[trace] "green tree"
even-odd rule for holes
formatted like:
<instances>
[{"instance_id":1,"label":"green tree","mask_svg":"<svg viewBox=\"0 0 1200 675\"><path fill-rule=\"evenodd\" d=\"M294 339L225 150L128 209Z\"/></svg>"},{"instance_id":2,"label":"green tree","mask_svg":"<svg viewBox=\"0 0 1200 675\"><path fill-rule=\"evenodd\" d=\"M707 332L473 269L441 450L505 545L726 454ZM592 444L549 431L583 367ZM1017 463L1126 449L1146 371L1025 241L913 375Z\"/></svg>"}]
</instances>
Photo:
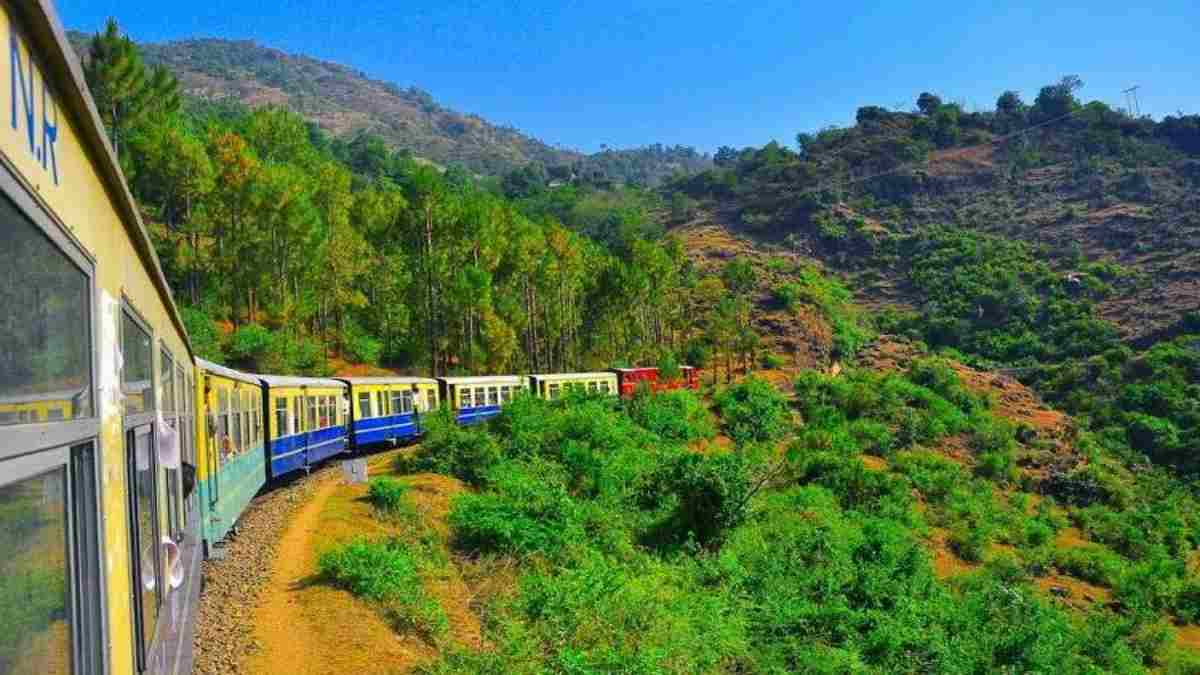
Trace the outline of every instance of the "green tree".
<instances>
[{"instance_id":1,"label":"green tree","mask_svg":"<svg viewBox=\"0 0 1200 675\"><path fill-rule=\"evenodd\" d=\"M84 66L84 74L102 120L118 153L123 153L126 138L137 125L155 113L168 113L178 110L181 103L178 82L168 70L160 66L148 71L137 48L127 36L123 35L116 20L111 17L106 23L104 31L92 36Z\"/></svg>"}]
</instances>

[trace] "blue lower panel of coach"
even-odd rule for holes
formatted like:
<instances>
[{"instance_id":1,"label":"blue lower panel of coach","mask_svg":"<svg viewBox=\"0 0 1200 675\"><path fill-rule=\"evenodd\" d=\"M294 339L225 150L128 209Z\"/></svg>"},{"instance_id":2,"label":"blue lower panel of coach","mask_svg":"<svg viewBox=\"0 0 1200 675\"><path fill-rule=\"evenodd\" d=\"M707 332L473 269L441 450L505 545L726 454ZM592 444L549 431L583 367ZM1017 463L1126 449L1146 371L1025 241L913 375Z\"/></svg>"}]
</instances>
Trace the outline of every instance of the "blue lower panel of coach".
<instances>
[{"instance_id":1,"label":"blue lower panel of coach","mask_svg":"<svg viewBox=\"0 0 1200 675\"><path fill-rule=\"evenodd\" d=\"M271 476L276 477L317 464L327 458L345 451L347 438L344 427L336 426L276 439L270 441Z\"/></svg>"},{"instance_id":2,"label":"blue lower panel of coach","mask_svg":"<svg viewBox=\"0 0 1200 675\"><path fill-rule=\"evenodd\" d=\"M457 420L460 425L468 425L480 423L496 415L500 412L500 406L480 406L471 408L460 408L457 412Z\"/></svg>"},{"instance_id":3,"label":"blue lower panel of coach","mask_svg":"<svg viewBox=\"0 0 1200 675\"><path fill-rule=\"evenodd\" d=\"M413 413L357 420L354 423L354 433L356 445L366 445L388 441L394 439L403 439L415 436L420 433L419 423Z\"/></svg>"},{"instance_id":4,"label":"blue lower panel of coach","mask_svg":"<svg viewBox=\"0 0 1200 675\"><path fill-rule=\"evenodd\" d=\"M345 452L347 448L347 436L345 427L337 426L317 430L308 433L309 438L308 447L308 461L310 465L315 464L331 456Z\"/></svg>"}]
</instances>

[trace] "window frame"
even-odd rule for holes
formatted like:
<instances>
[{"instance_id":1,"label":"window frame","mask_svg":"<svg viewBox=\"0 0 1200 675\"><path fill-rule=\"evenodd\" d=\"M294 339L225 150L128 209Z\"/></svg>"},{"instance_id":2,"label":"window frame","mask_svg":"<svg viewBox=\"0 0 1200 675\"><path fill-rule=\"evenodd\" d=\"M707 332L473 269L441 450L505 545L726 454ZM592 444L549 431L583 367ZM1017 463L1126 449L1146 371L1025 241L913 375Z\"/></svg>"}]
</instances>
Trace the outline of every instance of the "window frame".
<instances>
[{"instance_id":1,"label":"window frame","mask_svg":"<svg viewBox=\"0 0 1200 675\"><path fill-rule=\"evenodd\" d=\"M371 412L371 397L370 392L358 392L358 405L359 419L368 419L372 417Z\"/></svg>"},{"instance_id":2,"label":"window frame","mask_svg":"<svg viewBox=\"0 0 1200 675\"><path fill-rule=\"evenodd\" d=\"M276 424L276 438L281 438L291 435L290 430L290 406L288 398L282 395L277 395L273 398L274 406L274 420ZM282 419L279 417L282 412Z\"/></svg>"},{"instance_id":3,"label":"window frame","mask_svg":"<svg viewBox=\"0 0 1200 675\"><path fill-rule=\"evenodd\" d=\"M88 332L89 346L87 395L91 408L89 416L59 421L36 421L0 426L7 439L15 439L0 448L0 461L32 451L56 448L90 436L99 444L101 414L97 378L99 371L100 322L98 318L100 291L96 278L96 260L62 222L34 196L36 192L13 171L6 160L0 160L0 199L7 198L17 213L27 219L28 223L49 240L52 246L84 275L89 325ZM36 443L40 448L29 450L23 448ZM119 324L116 339L120 340Z\"/></svg>"},{"instance_id":4,"label":"window frame","mask_svg":"<svg viewBox=\"0 0 1200 675\"><path fill-rule=\"evenodd\" d=\"M128 535L128 551L130 567L132 636L137 673L147 671L150 654L158 641L158 625L161 619L165 598L162 592L164 571L161 550L162 529L159 514L162 508L159 503L161 484L159 478L160 467L158 461L155 422L146 422L123 429L123 436L126 440L126 453L124 459L127 486L126 505L129 530ZM153 513L151 518L154 542L151 548L154 557L156 610L153 624L147 627L146 618L142 613L142 584L139 578L143 569L140 551L144 548L137 522L137 508L138 492L135 486L136 462L136 437L142 428L147 429L149 448L148 456L153 484L150 491ZM129 443L130 436L135 440Z\"/></svg>"},{"instance_id":5,"label":"window frame","mask_svg":"<svg viewBox=\"0 0 1200 675\"><path fill-rule=\"evenodd\" d=\"M305 398L302 394L289 397L292 402L294 422L294 434L299 434L304 433L305 413Z\"/></svg>"},{"instance_id":6,"label":"window frame","mask_svg":"<svg viewBox=\"0 0 1200 675\"><path fill-rule=\"evenodd\" d=\"M89 507L79 499L86 476L81 475L79 449L90 445L92 455L90 466L91 477L89 491L100 500L99 438L80 441L72 445L46 449L30 454L0 460L3 471L0 488L59 472L63 482L62 506L64 522L65 578L64 589L67 616L70 622L70 657L73 674L107 673L107 654L103 647L108 642L107 593L95 591L104 587L106 573L103 559L104 543L102 538L105 513L99 509L90 509L94 524L99 530L86 540L80 525L80 511ZM83 601L85 593L92 599L90 611ZM84 555L88 558L89 568L83 569ZM85 619L85 612L93 615ZM89 578L79 582L84 575Z\"/></svg>"},{"instance_id":7,"label":"window frame","mask_svg":"<svg viewBox=\"0 0 1200 675\"><path fill-rule=\"evenodd\" d=\"M117 338L123 359L127 359L124 349L125 326L124 317L128 316L136 326L146 333L150 341L150 365L149 363L152 408L132 415L127 414L125 410L124 375L124 367L120 374L118 386L122 396L120 414L124 421L123 430L154 421L157 412L160 408L158 401L159 391L155 381L159 379L155 333L151 325L126 295L122 294L119 314Z\"/></svg>"},{"instance_id":8,"label":"window frame","mask_svg":"<svg viewBox=\"0 0 1200 675\"><path fill-rule=\"evenodd\" d=\"M76 673L109 673L109 662L104 646L109 644L109 600L107 592L91 593L95 601L93 615L84 618L79 596L86 590L107 588L108 514L103 507L106 496L102 458L106 450L102 434L103 401L99 397L101 326L101 290L97 281L97 261L72 232L37 195L37 190L22 178L6 159L0 159L0 198L8 199L18 214L22 216L84 275L88 326L89 356L86 360L88 382L83 391L89 402L89 414L68 420L11 425L1 428L6 442L0 445L0 482L6 485L16 480L13 476L15 466L43 466L61 456L67 479L66 490L68 541L72 577L79 576L79 555L86 555L94 578L77 585L75 579L68 579L72 624L72 665ZM90 479L88 489L94 502L86 505L78 501L75 460L75 449L86 444L91 446ZM85 509L94 514L95 532L80 532L79 509ZM99 649L87 656L82 648L89 635ZM124 414L119 404L117 414Z\"/></svg>"}]
</instances>

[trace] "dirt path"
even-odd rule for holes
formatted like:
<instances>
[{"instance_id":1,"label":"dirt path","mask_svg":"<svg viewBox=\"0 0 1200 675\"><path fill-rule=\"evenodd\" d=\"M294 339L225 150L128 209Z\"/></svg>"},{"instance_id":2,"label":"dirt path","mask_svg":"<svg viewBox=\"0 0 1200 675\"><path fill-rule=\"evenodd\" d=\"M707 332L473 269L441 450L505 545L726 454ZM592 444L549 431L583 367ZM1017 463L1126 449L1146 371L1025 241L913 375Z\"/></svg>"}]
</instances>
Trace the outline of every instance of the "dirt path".
<instances>
[{"instance_id":1,"label":"dirt path","mask_svg":"<svg viewBox=\"0 0 1200 675\"><path fill-rule=\"evenodd\" d=\"M310 500L294 514L279 540L275 566L253 618L255 652L244 661L244 672L265 675L393 674L406 672L437 657L437 648L416 636L397 633L378 609L346 592L316 580L317 561L322 551L359 537L373 539L396 534L395 526L377 518L365 500L366 486L346 484L339 474L335 474L315 488ZM442 606L450 622L450 638L461 645L479 647L481 630L478 617L470 606L472 595L453 563L441 577L427 581L427 590ZM424 522L444 538L450 498L462 489L461 483L442 477L423 474L403 477L412 487L411 497ZM373 477L387 473L392 453L373 457L370 470Z\"/></svg>"}]
</instances>

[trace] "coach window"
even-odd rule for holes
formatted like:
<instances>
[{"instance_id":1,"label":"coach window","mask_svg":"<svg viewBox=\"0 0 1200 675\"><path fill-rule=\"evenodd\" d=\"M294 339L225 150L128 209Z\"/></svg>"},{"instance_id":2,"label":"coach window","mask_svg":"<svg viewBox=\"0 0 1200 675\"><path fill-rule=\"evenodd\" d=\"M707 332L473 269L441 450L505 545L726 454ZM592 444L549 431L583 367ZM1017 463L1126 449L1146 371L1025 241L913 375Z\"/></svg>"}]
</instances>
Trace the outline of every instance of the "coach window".
<instances>
[{"instance_id":1,"label":"coach window","mask_svg":"<svg viewBox=\"0 0 1200 675\"><path fill-rule=\"evenodd\" d=\"M131 416L153 412L154 407L153 366L153 353L150 333L128 308L122 314L122 354L123 358L122 381L122 388L125 416Z\"/></svg>"},{"instance_id":2,"label":"coach window","mask_svg":"<svg viewBox=\"0 0 1200 675\"><path fill-rule=\"evenodd\" d=\"M243 443L242 448L243 452L248 451L253 445L253 427L252 423L253 413L252 401L249 390L243 387L239 389L241 397L242 405Z\"/></svg>"},{"instance_id":3,"label":"coach window","mask_svg":"<svg viewBox=\"0 0 1200 675\"><path fill-rule=\"evenodd\" d=\"M472 392L472 389L468 387L463 387L460 394L461 398L460 408L469 408L474 407Z\"/></svg>"},{"instance_id":4,"label":"coach window","mask_svg":"<svg viewBox=\"0 0 1200 675\"><path fill-rule=\"evenodd\" d=\"M163 421L177 433L181 433L181 426L178 420L178 399L174 379L174 360L165 346L160 352L160 375L159 384L162 394ZM178 540L182 537L182 511L179 469L167 468L165 472L166 495L169 534Z\"/></svg>"},{"instance_id":5,"label":"coach window","mask_svg":"<svg viewBox=\"0 0 1200 675\"><path fill-rule=\"evenodd\" d=\"M359 417L362 419L366 419L371 417L371 397L369 392L360 392L358 396L359 404Z\"/></svg>"},{"instance_id":6,"label":"coach window","mask_svg":"<svg viewBox=\"0 0 1200 675\"><path fill-rule=\"evenodd\" d=\"M560 385L557 383L550 383L548 386L548 395L550 400L555 400L559 398L560 394Z\"/></svg>"},{"instance_id":7,"label":"coach window","mask_svg":"<svg viewBox=\"0 0 1200 675\"><path fill-rule=\"evenodd\" d=\"M126 431L127 445L130 451L127 469L130 488L130 521L131 569L134 597L134 613L135 635L141 669L144 669L147 651L154 639L154 629L162 599L159 594L162 578L162 568L160 559L157 475L157 459L153 441L153 428L150 423Z\"/></svg>"},{"instance_id":8,"label":"coach window","mask_svg":"<svg viewBox=\"0 0 1200 675\"><path fill-rule=\"evenodd\" d=\"M36 426L5 428L0 446L0 673L72 673L85 675L103 672L101 586L96 438L101 427L93 412L92 377L92 265L63 231L0 169L0 426L40 423Z\"/></svg>"},{"instance_id":9,"label":"coach window","mask_svg":"<svg viewBox=\"0 0 1200 675\"><path fill-rule=\"evenodd\" d=\"M220 456L223 461L229 457L231 453L231 447L230 406L229 393L228 389L221 387L218 391L218 408L219 412L218 419L218 443L220 451Z\"/></svg>"},{"instance_id":10,"label":"coach window","mask_svg":"<svg viewBox=\"0 0 1200 675\"><path fill-rule=\"evenodd\" d=\"M275 405L275 414L276 438L290 435L288 423L288 403L286 398L282 397L275 397L274 401Z\"/></svg>"},{"instance_id":11,"label":"coach window","mask_svg":"<svg viewBox=\"0 0 1200 675\"><path fill-rule=\"evenodd\" d=\"M405 414L412 411L410 405L406 405L407 401L407 395L411 397L411 392L396 390L391 391L392 407L392 411L394 415Z\"/></svg>"}]
</instances>

